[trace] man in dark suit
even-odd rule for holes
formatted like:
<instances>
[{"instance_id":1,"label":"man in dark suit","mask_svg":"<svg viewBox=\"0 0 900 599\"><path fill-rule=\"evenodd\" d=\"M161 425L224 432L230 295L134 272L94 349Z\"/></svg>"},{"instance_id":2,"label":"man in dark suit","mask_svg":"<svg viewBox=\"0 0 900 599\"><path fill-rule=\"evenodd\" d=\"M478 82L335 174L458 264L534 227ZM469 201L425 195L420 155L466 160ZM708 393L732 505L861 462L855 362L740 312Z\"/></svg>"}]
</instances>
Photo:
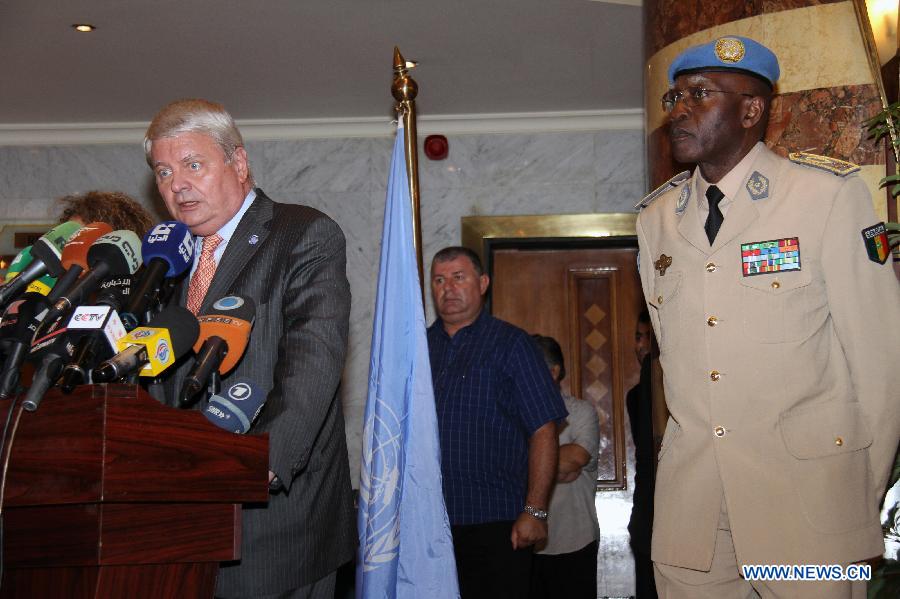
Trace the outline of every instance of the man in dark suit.
<instances>
[{"instance_id":1,"label":"man in dark suit","mask_svg":"<svg viewBox=\"0 0 900 599\"><path fill-rule=\"evenodd\" d=\"M650 552L653 515L655 455L653 432L650 355L653 335L649 312L645 309L639 315L635 331L635 354L640 367L640 380L626 395L626 404L635 450L635 462L633 506L628 526L631 546L635 562L636 599L656 599L657 595Z\"/></svg>"},{"instance_id":2,"label":"man in dark suit","mask_svg":"<svg viewBox=\"0 0 900 599\"><path fill-rule=\"evenodd\" d=\"M221 105L203 100L181 100L168 105L156 115L145 136L144 147L159 190L172 217L185 222L196 236L194 267L176 293L179 303L202 315L218 298L236 293L254 299L258 311L248 352L223 382L223 388L231 378L249 377L267 393L267 401L250 434L270 434L270 499L267 505L244 506L240 561L221 565L216 594L222 598L277 597L304 598L333 597L336 569L352 558L355 541L352 503L343 416L337 391L346 355L350 294L346 273L345 239L339 227L324 214L305 206L275 203L255 188L242 138L232 119ZM165 381L165 402L173 406L192 360L187 360Z\"/></svg>"}]
</instances>

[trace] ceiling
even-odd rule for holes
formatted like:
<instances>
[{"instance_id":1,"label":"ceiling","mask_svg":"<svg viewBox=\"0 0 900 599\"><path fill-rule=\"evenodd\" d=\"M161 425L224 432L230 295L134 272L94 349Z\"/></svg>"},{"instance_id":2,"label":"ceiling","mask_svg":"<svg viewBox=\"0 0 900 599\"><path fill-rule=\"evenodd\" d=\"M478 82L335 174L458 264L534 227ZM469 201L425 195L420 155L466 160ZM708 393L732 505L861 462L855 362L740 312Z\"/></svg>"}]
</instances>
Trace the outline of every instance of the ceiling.
<instances>
[{"instance_id":1,"label":"ceiling","mask_svg":"<svg viewBox=\"0 0 900 599\"><path fill-rule=\"evenodd\" d=\"M0 125L147 123L162 105L176 98L199 96L220 101L240 120L361 118L392 115L391 83L393 46L398 45L406 58L420 62L411 73L419 84L418 109L422 116L632 109L642 107L642 20L639 0L598 1L581 0L213 0L0 0L0 54L4 81L0 90ZM76 33L70 25L86 21L98 27L92 34Z\"/></svg>"}]
</instances>

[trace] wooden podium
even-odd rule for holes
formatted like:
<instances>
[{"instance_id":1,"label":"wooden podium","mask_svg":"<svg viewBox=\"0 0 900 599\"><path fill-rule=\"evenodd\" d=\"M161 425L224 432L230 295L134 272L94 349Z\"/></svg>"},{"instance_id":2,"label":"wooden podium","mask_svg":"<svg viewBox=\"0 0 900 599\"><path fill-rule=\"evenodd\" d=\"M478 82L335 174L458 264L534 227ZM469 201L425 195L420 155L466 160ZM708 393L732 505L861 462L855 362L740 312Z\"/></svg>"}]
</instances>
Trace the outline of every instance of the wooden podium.
<instances>
[{"instance_id":1,"label":"wooden podium","mask_svg":"<svg viewBox=\"0 0 900 599\"><path fill-rule=\"evenodd\" d=\"M97 385L81 387L69 396L51 389L35 413L23 412L12 446L3 507L3 571L0 598L212 598L219 562L240 558L241 504L268 501L268 436L240 436L214 427L200 412L173 409L157 402L135 385ZM11 400L0 402L0 429L10 408ZM18 402L12 422L19 412Z\"/></svg>"}]
</instances>

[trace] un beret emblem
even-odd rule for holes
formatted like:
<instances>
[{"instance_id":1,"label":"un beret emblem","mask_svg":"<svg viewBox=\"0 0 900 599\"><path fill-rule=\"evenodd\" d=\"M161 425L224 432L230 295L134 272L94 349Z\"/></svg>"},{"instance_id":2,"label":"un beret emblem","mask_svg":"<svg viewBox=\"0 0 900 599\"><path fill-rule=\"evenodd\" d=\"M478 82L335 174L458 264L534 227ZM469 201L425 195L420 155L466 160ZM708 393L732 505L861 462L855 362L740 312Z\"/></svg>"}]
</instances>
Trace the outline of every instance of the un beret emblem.
<instances>
[{"instance_id":1,"label":"un beret emblem","mask_svg":"<svg viewBox=\"0 0 900 599\"><path fill-rule=\"evenodd\" d=\"M715 54L720 61L728 63L736 63L741 61L745 54L745 50L744 45L741 40L734 38L721 38L716 41L715 48Z\"/></svg>"}]
</instances>

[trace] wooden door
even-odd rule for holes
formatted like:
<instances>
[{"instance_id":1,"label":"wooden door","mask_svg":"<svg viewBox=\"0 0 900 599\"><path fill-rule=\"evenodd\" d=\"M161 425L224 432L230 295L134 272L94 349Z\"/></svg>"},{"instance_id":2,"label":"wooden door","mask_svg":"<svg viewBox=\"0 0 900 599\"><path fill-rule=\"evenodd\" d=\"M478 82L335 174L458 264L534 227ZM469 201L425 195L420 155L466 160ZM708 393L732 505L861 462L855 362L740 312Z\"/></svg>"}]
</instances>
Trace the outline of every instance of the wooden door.
<instances>
[{"instance_id":1,"label":"wooden door","mask_svg":"<svg viewBox=\"0 0 900 599\"><path fill-rule=\"evenodd\" d=\"M625 489L626 476L625 394L639 379L639 366L634 353L634 329L643 301L636 265L637 247L574 247L562 242L556 247L506 247L492 250L490 258L492 282L491 308L494 315L526 330L555 338L563 349L567 372L561 387L573 395L591 402L598 414L601 435L597 484L599 490Z\"/></svg>"}]
</instances>

